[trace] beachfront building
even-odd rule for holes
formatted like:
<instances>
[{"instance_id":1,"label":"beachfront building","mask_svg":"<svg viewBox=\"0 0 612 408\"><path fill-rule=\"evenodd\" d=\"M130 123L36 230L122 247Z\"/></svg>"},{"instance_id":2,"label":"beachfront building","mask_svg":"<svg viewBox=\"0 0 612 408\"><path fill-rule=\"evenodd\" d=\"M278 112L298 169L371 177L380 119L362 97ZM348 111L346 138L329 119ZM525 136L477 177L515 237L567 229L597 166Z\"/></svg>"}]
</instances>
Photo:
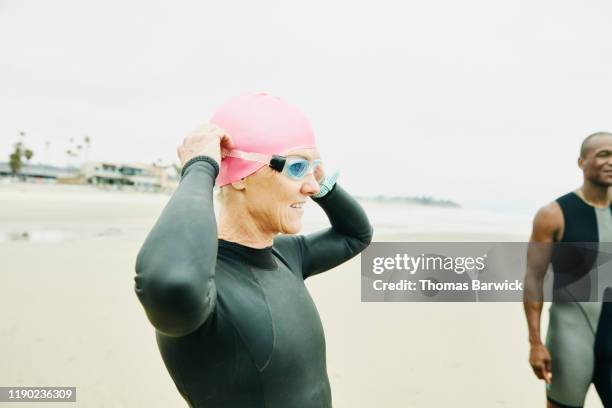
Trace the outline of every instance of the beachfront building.
<instances>
[{"instance_id":1,"label":"beachfront building","mask_svg":"<svg viewBox=\"0 0 612 408\"><path fill-rule=\"evenodd\" d=\"M86 162L81 168L81 173L84 179L87 183L96 185L101 184L118 185L122 184L123 175L119 171L119 167L115 164L99 162Z\"/></svg>"},{"instance_id":2,"label":"beachfront building","mask_svg":"<svg viewBox=\"0 0 612 408\"><path fill-rule=\"evenodd\" d=\"M54 183L58 181L58 179L71 179L79 176L79 168L62 167L40 164L23 164L16 177L24 181L44 183ZM14 178L9 163L5 162L0 164L0 177Z\"/></svg>"},{"instance_id":3,"label":"beachfront building","mask_svg":"<svg viewBox=\"0 0 612 408\"><path fill-rule=\"evenodd\" d=\"M116 189L133 189L143 191L170 191L176 188L180 178L177 169L173 166L161 166L152 164L132 163L127 164L107 162L95 162L91 161L85 163L80 169L75 167L61 167L39 164L24 164L17 175L13 176L9 163L0 163L0 181L4 180L5 182L20 181L55 184L91 184Z\"/></svg>"},{"instance_id":4,"label":"beachfront building","mask_svg":"<svg viewBox=\"0 0 612 408\"><path fill-rule=\"evenodd\" d=\"M98 185L110 185L118 187L130 186L138 190L150 191L167 190L174 189L178 184L179 177L173 166L159 166L139 163L123 164L104 162L86 162L81 169L81 173L84 180L88 183Z\"/></svg>"}]
</instances>

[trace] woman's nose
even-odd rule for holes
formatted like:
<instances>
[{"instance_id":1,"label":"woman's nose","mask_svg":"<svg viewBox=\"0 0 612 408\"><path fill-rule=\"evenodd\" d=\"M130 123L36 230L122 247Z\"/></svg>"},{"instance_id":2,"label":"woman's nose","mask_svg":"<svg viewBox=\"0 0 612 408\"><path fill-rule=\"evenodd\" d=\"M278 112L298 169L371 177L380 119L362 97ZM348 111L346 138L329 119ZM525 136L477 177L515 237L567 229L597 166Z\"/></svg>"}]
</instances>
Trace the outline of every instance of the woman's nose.
<instances>
[{"instance_id":1,"label":"woman's nose","mask_svg":"<svg viewBox=\"0 0 612 408\"><path fill-rule=\"evenodd\" d=\"M320 187L315 177L314 173L311 173L304 177L302 185L301 192L306 195L313 195L317 194L320 190Z\"/></svg>"}]
</instances>

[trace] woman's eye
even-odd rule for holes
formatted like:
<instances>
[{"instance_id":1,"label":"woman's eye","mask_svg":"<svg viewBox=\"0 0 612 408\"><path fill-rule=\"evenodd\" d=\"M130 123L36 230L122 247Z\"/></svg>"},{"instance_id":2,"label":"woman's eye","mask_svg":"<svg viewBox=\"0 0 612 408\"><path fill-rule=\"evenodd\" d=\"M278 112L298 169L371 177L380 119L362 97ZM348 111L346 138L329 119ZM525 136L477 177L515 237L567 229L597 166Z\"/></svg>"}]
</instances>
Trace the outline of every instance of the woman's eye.
<instances>
[{"instance_id":1,"label":"woman's eye","mask_svg":"<svg viewBox=\"0 0 612 408\"><path fill-rule=\"evenodd\" d=\"M305 171L307 164L304 162L295 162L297 163L292 163L290 166L290 170L295 174L299 174Z\"/></svg>"}]
</instances>

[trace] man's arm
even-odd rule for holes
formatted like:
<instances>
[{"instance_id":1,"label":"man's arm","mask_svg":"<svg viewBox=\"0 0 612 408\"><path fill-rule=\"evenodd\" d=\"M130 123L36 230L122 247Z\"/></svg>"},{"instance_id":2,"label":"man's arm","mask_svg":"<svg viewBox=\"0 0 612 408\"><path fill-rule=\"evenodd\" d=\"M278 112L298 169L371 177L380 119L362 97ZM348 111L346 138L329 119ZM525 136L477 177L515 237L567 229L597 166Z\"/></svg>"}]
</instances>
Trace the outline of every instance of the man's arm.
<instances>
[{"instance_id":1,"label":"man's arm","mask_svg":"<svg viewBox=\"0 0 612 408\"><path fill-rule=\"evenodd\" d=\"M527 268L525 278L524 307L529 332L530 354L530 363L537 377L550 383L552 378L551 369L551 358L548 350L542 342L540 326L543 303L543 284L545 275L551 260L553 243L559 238L563 225L563 215L558 204L553 202L539 210L534 219L532 233L529 244L527 256Z\"/></svg>"}]
</instances>

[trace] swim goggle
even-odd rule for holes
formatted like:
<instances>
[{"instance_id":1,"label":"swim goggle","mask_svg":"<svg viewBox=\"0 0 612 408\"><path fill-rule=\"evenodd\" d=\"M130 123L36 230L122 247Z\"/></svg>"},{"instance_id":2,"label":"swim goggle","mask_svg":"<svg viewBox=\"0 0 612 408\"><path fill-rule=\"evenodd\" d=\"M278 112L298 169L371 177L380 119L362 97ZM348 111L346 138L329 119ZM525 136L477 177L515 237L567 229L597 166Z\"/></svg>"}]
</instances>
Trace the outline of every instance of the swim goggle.
<instances>
[{"instance_id":1,"label":"swim goggle","mask_svg":"<svg viewBox=\"0 0 612 408\"><path fill-rule=\"evenodd\" d=\"M310 161L304 157L296 156L267 155L258 153L246 152L238 150L232 150L222 152L223 158L229 157L239 158L244 160L253 161L268 165L273 169L294 180L301 180L307 175L314 173L319 165L321 164L321 160L318 159Z\"/></svg>"}]
</instances>

